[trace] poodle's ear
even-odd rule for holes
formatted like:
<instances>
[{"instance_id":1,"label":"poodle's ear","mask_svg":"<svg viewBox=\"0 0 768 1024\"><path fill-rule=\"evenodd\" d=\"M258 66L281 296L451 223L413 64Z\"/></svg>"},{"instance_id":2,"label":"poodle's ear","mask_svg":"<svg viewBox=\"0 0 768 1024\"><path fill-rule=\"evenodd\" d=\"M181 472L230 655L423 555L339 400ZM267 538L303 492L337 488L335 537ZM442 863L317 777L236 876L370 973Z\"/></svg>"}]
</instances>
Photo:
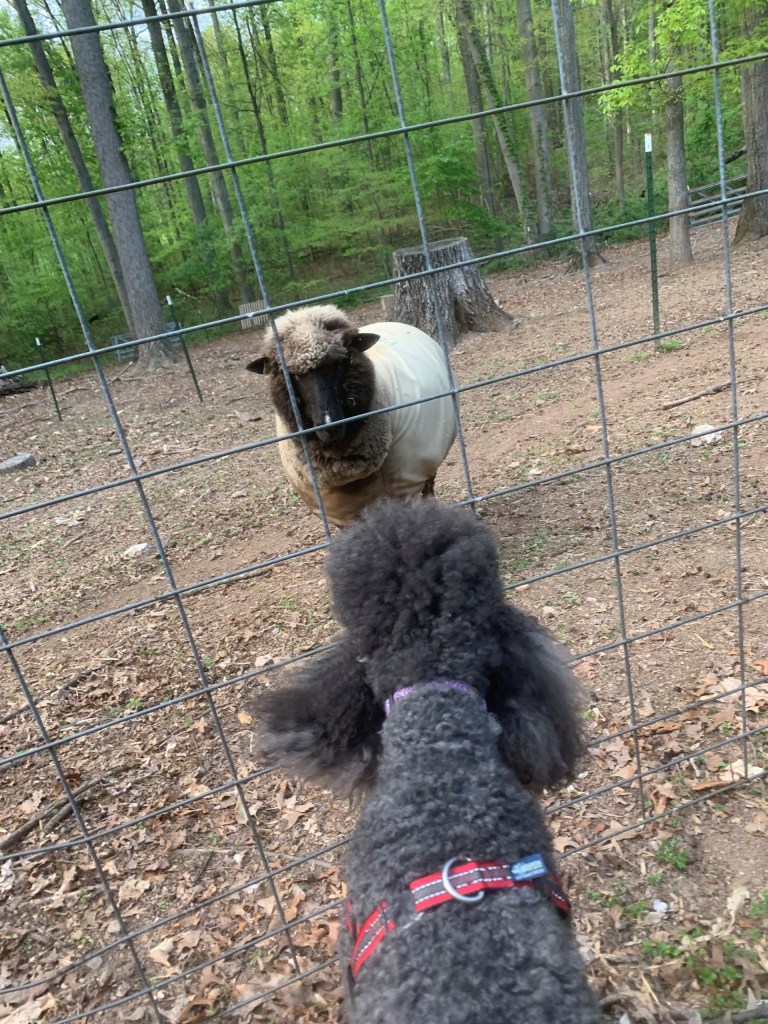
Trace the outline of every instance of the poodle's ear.
<instances>
[{"instance_id":1,"label":"poodle's ear","mask_svg":"<svg viewBox=\"0 0 768 1024\"><path fill-rule=\"evenodd\" d=\"M502 728L500 751L520 780L533 788L551 787L571 777L584 747L580 713L581 688L567 665L568 654L536 620L511 605L504 605L499 626L502 636L503 661L494 673L487 695L488 709L497 716Z\"/></svg>"},{"instance_id":2,"label":"poodle's ear","mask_svg":"<svg viewBox=\"0 0 768 1024\"><path fill-rule=\"evenodd\" d=\"M328 786L345 795L372 782L380 747L380 731L385 716L366 680L365 664L357 658L346 640L342 640L336 647L314 658L295 671L287 685L263 692L250 703L257 745L263 754L274 757L280 765L313 782Z\"/></svg>"}]
</instances>

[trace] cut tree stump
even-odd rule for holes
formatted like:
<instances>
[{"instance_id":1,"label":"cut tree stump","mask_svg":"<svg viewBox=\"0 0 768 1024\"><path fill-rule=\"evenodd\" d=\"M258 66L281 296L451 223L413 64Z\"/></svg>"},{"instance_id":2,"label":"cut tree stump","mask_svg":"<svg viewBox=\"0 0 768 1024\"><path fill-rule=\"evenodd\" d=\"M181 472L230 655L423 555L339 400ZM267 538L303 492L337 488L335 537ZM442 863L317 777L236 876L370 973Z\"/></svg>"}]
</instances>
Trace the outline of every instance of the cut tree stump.
<instances>
[{"instance_id":1,"label":"cut tree stump","mask_svg":"<svg viewBox=\"0 0 768 1024\"><path fill-rule=\"evenodd\" d=\"M505 312L497 305L476 265L451 266L474 258L467 238L460 237L433 242L429 246L431 266L436 269L447 265L450 269L428 276L396 281L394 285L394 320L412 325L439 340L438 320L436 305L439 309L448 347L453 347L459 336L469 331L508 331L518 325L519 321ZM402 277L427 270L424 247L416 246L394 251L393 274Z\"/></svg>"}]
</instances>

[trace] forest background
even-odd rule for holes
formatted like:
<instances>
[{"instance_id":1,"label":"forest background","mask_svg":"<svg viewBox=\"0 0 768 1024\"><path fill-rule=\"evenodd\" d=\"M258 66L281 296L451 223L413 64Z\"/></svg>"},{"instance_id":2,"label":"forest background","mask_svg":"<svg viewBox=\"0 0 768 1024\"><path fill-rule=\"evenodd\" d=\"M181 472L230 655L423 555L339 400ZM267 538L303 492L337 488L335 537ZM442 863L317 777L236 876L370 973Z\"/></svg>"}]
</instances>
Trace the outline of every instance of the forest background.
<instances>
[{"instance_id":1,"label":"forest background","mask_svg":"<svg viewBox=\"0 0 768 1024\"><path fill-rule=\"evenodd\" d=\"M83 351L83 320L97 347L118 335L145 337L167 330L164 297L170 294L184 326L214 323L237 314L239 304L266 298L272 306L386 280L392 273L392 250L421 240L377 0L308 0L230 5L188 18L177 0L98 0L5 0L0 8L0 55L7 114L0 122L0 205L0 262L0 362L11 369L36 363L35 336L43 338L48 358ZM562 34L561 58L569 89L596 90L581 97L573 119L583 158L579 175L587 212L591 248L648 230L632 223L647 213L644 133L654 134L656 212L685 209L688 188L719 179L712 70L712 51L707 0L578 0L517 0L516 5L500 0L391 0L386 5L402 93L409 138L429 239L465 234L490 271L563 254L562 238L574 233L564 103L546 101L561 94L554 24ZM721 0L716 6L721 61L732 61L717 72L724 112L722 140L730 177L748 172L747 189L757 193L745 206L736 239L768 233L768 113L768 60L739 64L740 58L768 51L768 2ZM41 213L40 198L71 197L46 207L64 249L82 312L79 321ZM687 216L670 219L672 265L692 260ZM71 33L84 25L126 23L97 33ZM38 203L30 182L30 165L39 179ZM263 275L258 280L251 252L257 251ZM113 190L89 199L81 195L103 187ZM376 293L341 297L349 305Z\"/></svg>"}]
</instances>

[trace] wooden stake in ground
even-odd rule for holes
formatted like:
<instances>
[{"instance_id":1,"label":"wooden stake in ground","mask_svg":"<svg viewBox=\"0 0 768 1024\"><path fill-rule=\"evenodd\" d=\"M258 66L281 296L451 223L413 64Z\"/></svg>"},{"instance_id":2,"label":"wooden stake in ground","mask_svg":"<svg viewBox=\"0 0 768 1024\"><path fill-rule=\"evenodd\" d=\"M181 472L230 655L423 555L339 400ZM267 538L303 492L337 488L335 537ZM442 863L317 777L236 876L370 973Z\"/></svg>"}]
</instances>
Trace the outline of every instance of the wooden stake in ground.
<instances>
[{"instance_id":1,"label":"wooden stake in ground","mask_svg":"<svg viewBox=\"0 0 768 1024\"><path fill-rule=\"evenodd\" d=\"M461 237L439 241L429 245L430 264L433 268L452 267L434 275L398 281L394 287L394 319L419 328L434 338L440 338L436 306L439 310L448 346L452 347L460 335L469 331L509 331L519 323L497 305L476 265L454 267L454 265L474 258L467 239ZM394 274L401 276L424 272L428 267L423 246L400 249L394 252Z\"/></svg>"}]
</instances>

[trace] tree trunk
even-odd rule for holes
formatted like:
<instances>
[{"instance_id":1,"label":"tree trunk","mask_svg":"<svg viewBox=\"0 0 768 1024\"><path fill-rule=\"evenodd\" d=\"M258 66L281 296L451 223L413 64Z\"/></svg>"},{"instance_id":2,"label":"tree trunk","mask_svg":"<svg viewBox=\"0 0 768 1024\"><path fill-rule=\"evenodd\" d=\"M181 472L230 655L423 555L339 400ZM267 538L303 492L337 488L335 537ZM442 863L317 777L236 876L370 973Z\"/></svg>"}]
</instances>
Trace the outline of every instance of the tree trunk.
<instances>
[{"instance_id":1,"label":"tree trunk","mask_svg":"<svg viewBox=\"0 0 768 1024\"><path fill-rule=\"evenodd\" d=\"M264 38L267 62L274 85L278 113L283 126L287 127L289 123L287 102L278 70L278 63L272 39L270 23L270 13L268 5L260 5L256 9L260 20ZM254 13L250 8L246 8L247 16Z\"/></svg>"},{"instance_id":2,"label":"tree trunk","mask_svg":"<svg viewBox=\"0 0 768 1024\"><path fill-rule=\"evenodd\" d=\"M592 228L587 154L581 98L570 96L563 102L563 113L567 141L572 163L571 206L574 230L578 232L580 221L582 230L587 231ZM568 0L551 0L555 29L559 36L561 55L560 73L562 90L566 96L580 90L580 80L572 2ZM587 258L590 264L599 257L595 235L582 239Z\"/></svg>"},{"instance_id":3,"label":"tree trunk","mask_svg":"<svg viewBox=\"0 0 768 1024\"><path fill-rule=\"evenodd\" d=\"M161 90L167 111L180 169L185 172L194 169L183 134L181 113L160 25L158 21L148 21L147 26ZM184 178L184 185L188 203L195 226L199 227L207 219L197 176ZM154 0L142 0L142 12L149 18L156 16L157 12Z\"/></svg>"},{"instance_id":4,"label":"tree trunk","mask_svg":"<svg viewBox=\"0 0 768 1024\"><path fill-rule=\"evenodd\" d=\"M447 88L451 86L452 80L450 54L446 38L445 25L445 16L443 8L443 4L444 0L439 0L440 5L437 14L438 35L441 66L441 77L443 85Z\"/></svg>"},{"instance_id":5,"label":"tree trunk","mask_svg":"<svg viewBox=\"0 0 768 1024\"><path fill-rule=\"evenodd\" d=\"M496 214L496 208L489 150L484 120L475 117L471 122L475 153L475 161L480 187L481 202L492 216ZM481 90L476 68L472 57L468 26L465 19L461 0L456 0L455 13L459 46L467 93L469 107L472 112L482 110Z\"/></svg>"},{"instance_id":6,"label":"tree trunk","mask_svg":"<svg viewBox=\"0 0 768 1024\"><path fill-rule=\"evenodd\" d=\"M46 93L46 97L63 142L68 153L81 189L86 192L92 191L94 186L60 94L51 68L41 43L32 41L29 45L38 74ZM115 244L98 198L92 197L87 200L89 209L129 330L134 330L124 279ZM36 35L38 31L27 6L26 0L13 0L26 35Z\"/></svg>"},{"instance_id":7,"label":"tree trunk","mask_svg":"<svg viewBox=\"0 0 768 1024\"><path fill-rule=\"evenodd\" d=\"M624 141L625 119L624 112L620 109L616 109L611 116L611 120L613 127L613 143L614 177L616 192L621 211L625 210L624 151ZM616 77L613 67L615 61L620 52L618 21L613 5L612 0L606 0L606 17L608 25L610 45L609 56L608 81L613 82Z\"/></svg>"},{"instance_id":8,"label":"tree trunk","mask_svg":"<svg viewBox=\"0 0 768 1024\"><path fill-rule=\"evenodd\" d=\"M744 65L741 74L744 132L747 155L747 192L768 188L768 61L762 60ZM744 198L733 244L768 236L768 194ZM747 9L744 23L745 35L754 33L768 13L768 5L764 1Z\"/></svg>"},{"instance_id":9,"label":"tree trunk","mask_svg":"<svg viewBox=\"0 0 768 1024\"><path fill-rule=\"evenodd\" d=\"M367 104L363 76L363 72L358 43L357 29L351 0L346 0L346 12L355 71L355 81L364 133L368 135L370 131L370 124L367 111ZM386 220L385 214L381 206L376 190L372 190L371 197L377 212L376 232L384 276L389 276L391 269L388 262L389 254L384 228ZM367 151L372 173L376 171L376 162L373 144L371 138L366 138Z\"/></svg>"},{"instance_id":10,"label":"tree trunk","mask_svg":"<svg viewBox=\"0 0 768 1024\"><path fill-rule=\"evenodd\" d=\"M228 61L228 45L223 36L217 12L212 11L210 15L214 33L215 44L224 85L224 91L227 105L231 111L234 122L233 129L229 129L237 140L239 155L248 153L248 144L244 139L241 121L239 114L239 107L237 103Z\"/></svg>"},{"instance_id":11,"label":"tree trunk","mask_svg":"<svg viewBox=\"0 0 768 1024\"><path fill-rule=\"evenodd\" d=\"M414 325L438 340L439 334L436 306L439 310L447 344L452 347L460 335L469 331L510 331L518 322L497 305L476 265L472 265L448 269L442 273L396 282L394 288L394 320ZM430 263L433 269L474 259L467 238L459 237L429 244ZM393 273L400 276L424 272L427 268L423 246L417 246L394 251Z\"/></svg>"},{"instance_id":12,"label":"tree trunk","mask_svg":"<svg viewBox=\"0 0 768 1024\"><path fill-rule=\"evenodd\" d=\"M232 13L238 46L238 50L245 80L253 109L259 143L260 151L266 154L268 150L266 135L256 90L252 78L250 67L245 53L237 10L233 10ZM275 181L272 162L268 160L265 164L266 173L275 213L276 222L279 230L289 279L293 282L296 278L287 232L281 207L279 191Z\"/></svg>"},{"instance_id":13,"label":"tree trunk","mask_svg":"<svg viewBox=\"0 0 768 1024\"><path fill-rule=\"evenodd\" d=\"M147 26L150 37L150 43L167 112L180 170L185 171L192 170L194 166L184 134L183 119L161 26L158 21L148 21ZM190 175L183 179L186 197L195 227L200 228L205 223L207 216L198 176ZM215 307L222 315L229 305L226 294L222 289L213 287L211 293ZM149 18L158 15L154 0L141 0L143 13Z\"/></svg>"},{"instance_id":14,"label":"tree trunk","mask_svg":"<svg viewBox=\"0 0 768 1024\"><path fill-rule=\"evenodd\" d=\"M514 158L514 142L507 118L493 114L492 121L496 137L508 175L517 206L524 238L528 242L530 234L527 206L527 198L517 163ZM480 34L474 22L472 8L469 0L459 0L463 8L463 17L472 60L479 80L492 107L501 107L503 103L501 94L496 84L486 51L483 46Z\"/></svg>"},{"instance_id":15,"label":"tree trunk","mask_svg":"<svg viewBox=\"0 0 768 1024\"><path fill-rule=\"evenodd\" d=\"M537 208L537 240L546 240L554 237L552 179L550 165L546 109L544 105L529 107L530 128L533 147L534 172ZM533 26L531 0L517 0L517 21L521 44L521 54L524 68L526 95L529 101L541 100L543 93L537 58Z\"/></svg>"},{"instance_id":16,"label":"tree trunk","mask_svg":"<svg viewBox=\"0 0 768 1024\"><path fill-rule=\"evenodd\" d=\"M172 22L192 103L197 115L197 130L206 163L213 165L219 162L208 118L206 103L195 58L194 38L185 18L177 18ZM248 279L248 271L239 243L233 240L233 220L231 204L222 171L210 172L211 187L214 203L226 233L230 238L230 255L235 272L241 303L255 302L255 293ZM180 0L168 0L168 7L171 12L182 11Z\"/></svg>"},{"instance_id":17,"label":"tree trunk","mask_svg":"<svg viewBox=\"0 0 768 1024\"><path fill-rule=\"evenodd\" d=\"M120 264L123 270L133 332L139 338L165 332L164 312L157 292L138 214L135 191L130 190L108 194L106 198ZM79 78L92 138L104 185L108 187L129 184L132 180L115 125L112 90L97 32L70 36L70 41ZM62 7L68 28L77 28L95 24L90 0L62 0ZM162 341L141 347L141 362L150 367L165 363L173 358Z\"/></svg>"},{"instance_id":18,"label":"tree trunk","mask_svg":"<svg viewBox=\"0 0 768 1024\"><path fill-rule=\"evenodd\" d=\"M665 108L665 118L668 178L668 202L670 212L689 209L689 201L685 155L684 124L684 106L682 98L682 81L678 76L667 80L666 88L668 96ZM693 260L689 215L670 217L669 248L669 268L671 272L679 267L691 264Z\"/></svg>"},{"instance_id":19,"label":"tree trunk","mask_svg":"<svg viewBox=\"0 0 768 1024\"><path fill-rule=\"evenodd\" d=\"M335 14L330 5L326 5L327 15L328 67L330 82L330 108L332 120L335 129L338 131L343 114L343 104L341 84L341 74L339 66L339 34Z\"/></svg>"}]
</instances>

